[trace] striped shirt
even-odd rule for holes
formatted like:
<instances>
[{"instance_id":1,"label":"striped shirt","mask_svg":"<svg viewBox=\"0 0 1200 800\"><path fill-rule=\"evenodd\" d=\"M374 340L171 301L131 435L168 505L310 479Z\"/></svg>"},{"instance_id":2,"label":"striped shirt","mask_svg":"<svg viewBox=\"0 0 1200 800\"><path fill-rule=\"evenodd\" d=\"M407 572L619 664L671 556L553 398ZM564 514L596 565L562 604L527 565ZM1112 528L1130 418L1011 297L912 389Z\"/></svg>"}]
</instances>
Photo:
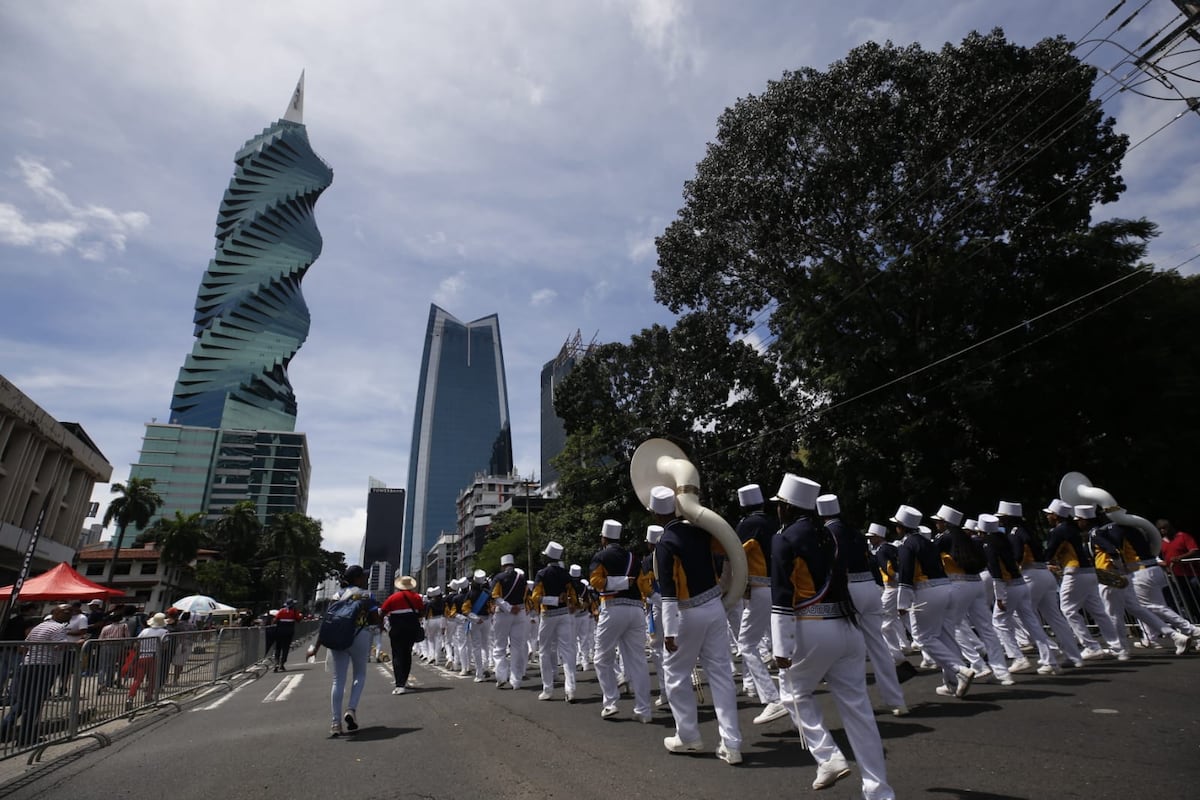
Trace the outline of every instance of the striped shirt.
<instances>
[{"instance_id":1,"label":"striped shirt","mask_svg":"<svg viewBox=\"0 0 1200 800\"><path fill-rule=\"evenodd\" d=\"M68 642L65 624L49 620L36 625L29 633L26 638L26 650L23 663L27 665L57 665L62 663L65 647L61 646Z\"/></svg>"}]
</instances>

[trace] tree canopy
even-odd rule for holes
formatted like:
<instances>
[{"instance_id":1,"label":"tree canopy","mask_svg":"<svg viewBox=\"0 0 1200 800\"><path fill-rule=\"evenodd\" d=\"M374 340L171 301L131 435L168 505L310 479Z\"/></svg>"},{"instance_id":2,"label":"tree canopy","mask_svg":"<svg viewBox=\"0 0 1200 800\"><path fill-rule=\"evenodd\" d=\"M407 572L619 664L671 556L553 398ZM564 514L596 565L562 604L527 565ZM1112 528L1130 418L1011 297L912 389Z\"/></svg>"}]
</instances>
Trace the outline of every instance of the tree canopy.
<instances>
[{"instance_id":1,"label":"tree canopy","mask_svg":"<svg viewBox=\"0 0 1200 800\"><path fill-rule=\"evenodd\" d=\"M1153 427L1127 418L1128 377L1164 360L1144 343L1163 326L1151 320L1166 288L1192 282L1151 272L1138 263L1156 227L1146 220L1092 220L1093 209L1117 199L1124 188L1119 168L1128 143L1090 94L1096 71L1073 56L1071 43L1056 37L1027 48L1010 43L998 29L934 51L869 42L823 71L803 68L770 82L762 94L741 98L719 118L717 134L684 190L684 206L657 242L656 298L691 324L710 331L766 331L775 382L791 401L787 410L764 409L761 425L805 457L805 471L872 519L890 513L900 501L933 506L946 501L981 510L1001 496L1045 503L1063 472L1133 456ZM647 383L638 393L658 409L659 376L630 363L629 378ZM714 422L685 403L679 407L684 432ZM707 386L676 382L669 387L684 397ZM1167 333L1184 351L1195 351L1181 331ZM1170 412L1194 417L1178 397ZM1129 302L1123 293L1151 284Z\"/></svg>"}]
</instances>

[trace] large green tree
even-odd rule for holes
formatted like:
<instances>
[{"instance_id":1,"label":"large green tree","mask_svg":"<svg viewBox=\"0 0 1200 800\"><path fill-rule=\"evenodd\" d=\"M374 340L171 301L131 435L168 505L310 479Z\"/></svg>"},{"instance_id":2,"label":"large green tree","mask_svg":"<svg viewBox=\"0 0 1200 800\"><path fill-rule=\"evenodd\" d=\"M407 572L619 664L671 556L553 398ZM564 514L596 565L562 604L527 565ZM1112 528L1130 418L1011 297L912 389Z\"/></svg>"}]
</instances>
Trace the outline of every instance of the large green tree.
<instances>
[{"instance_id":1,"label":"large green tree","mask_svg":"<svg viewBox=\"0 0 1200 800\"><path fill-rule=\"evenodd\" d=\"M1093 207L1116 200L1124 187L1119 171L1127 143L1090 95L1096 71L1078 60L1062 37L1021 48L996 31L933 51L871 42L823 71L803 68L769 83L763 93L741 99L721 116L716 137L684 191L685 206L657 242L656 297L674 311L702 315L736 331L764 329L793 401L791 438L811 474L864 514L878 519L905 501L931 508L948 499L970 510L992 510L997 497L1043 503L1055 493L1063 470L1084 468L1097 453L1092 443L1120 424L1119 405L1085 390L1115 363L1130 368L1120 333L1128 320L1129 305L1108 302L1154 276L1134 273L1155 226L1143 220L1092 221ZM1083 294L1130 275L1130 280L1055 312ZM981 346L949 359L970 344Z\"/></svg>"},{"instance_id":2,"label":"large green tree","mask_svg":"<svg viewBox=\"0 0 1200 800\"><path fill-rule=\"evenodd\" d=\"M260 556L264 563L264 581L273 588L276 599L283 600L285 595L303 597L318 579L314 576L323 575L328 565L326 554L321 548L321 522L298 512L274 514L263 532L260 547Z\"/></svg>"},{"instance_id":3,"label":"large green tree","mask_svg":"<svg viewBox=\"0 0 1200 800\"><path fill-rule=\"evenodd\" d=\"M180 573L191 569L190 565L196 558L199 549L207 543L208 537L205 514L201 512L185 515L179 511L175 511L173 518L163 517L138 537L155 542L159 554L159 558L165 567L168 595L174 595L173 589L180 584L176 579Z\"/></svg>"},{"instance_id":4,"label":"large green tree","mask_svg":"<svg viewBox=\"0 0 1200 800\"><path fill-rule=\"evenodd\" d=\"M158 493L154 491L154 479L133 477L126 483L114 483L111 488L111 493L119 495L109 503L102 521L105 527L114 522L118 527L108 572L108 580L112 582L118 557L128 528L131 524L139 531L143 530L161 507L164 501Z\"/></svg>"}]
</instances>

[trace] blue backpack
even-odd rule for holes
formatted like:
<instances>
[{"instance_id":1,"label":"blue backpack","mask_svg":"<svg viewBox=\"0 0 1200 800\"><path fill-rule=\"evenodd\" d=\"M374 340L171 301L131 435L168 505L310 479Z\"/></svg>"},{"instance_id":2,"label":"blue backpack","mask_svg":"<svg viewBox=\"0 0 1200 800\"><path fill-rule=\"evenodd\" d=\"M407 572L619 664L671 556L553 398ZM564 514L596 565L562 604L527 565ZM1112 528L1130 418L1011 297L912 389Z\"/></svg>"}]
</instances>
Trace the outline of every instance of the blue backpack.
<instances>
[{"instance_id":1,"label":"blue backpack","mask_svg":"<svg viewBox=\"0 0 1200 800\"><path fill-rule=\"evenodd\" d=\"M318 633L318 644L330 650L347 650L353 643L356 635L365 625L365 615L362 608L364 600L359 594L348 598L336 600L329 604L322 617Z\"/></svg>"}]
</instances>

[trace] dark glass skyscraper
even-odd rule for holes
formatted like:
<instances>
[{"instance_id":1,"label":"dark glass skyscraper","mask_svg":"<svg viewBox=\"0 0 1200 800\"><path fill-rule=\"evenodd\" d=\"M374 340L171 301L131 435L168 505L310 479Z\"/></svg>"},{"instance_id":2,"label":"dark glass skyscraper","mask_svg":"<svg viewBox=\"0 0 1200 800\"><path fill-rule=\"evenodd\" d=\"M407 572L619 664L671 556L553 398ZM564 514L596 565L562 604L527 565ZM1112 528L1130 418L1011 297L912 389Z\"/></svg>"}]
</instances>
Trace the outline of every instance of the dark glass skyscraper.
<instances>
[{"instance_id":1,"label":"dark glass skyscraper","mask_svg":"<svg viewBox=\"0 0 1200 800\"><path fill-rule=\"evenodd\" d=\"M402 541L405 527L406 501L406 490L401 488L389 488L380 484L371 486L368 493L366 527L358 563L368 568L377 562L386 562L395 569L399 566Z\"/></svg>"},{"instance_id":2,"label":"dark glass skyscraper","mask_svg":"<svg viewBox=\"0 0 1200 800\"><path fill-rule=\"evenodd\" d=\"M472 483L476 474L510 475L512 468L512 449L506 381L498 318L495 314L465 324L437 306L431 305L422 361L415 412L409 469L406 521L401 558L401 570L419 571L425 551L432 546L440 533L456 531L456 500L459 492Z\"/></svg>"},{"instance_id":3,"label":"dark glass skyscraper","mask_svg":"<svg viewBox=\"0 0 1200 800\"><path fill-rule=\"evenodd\" d=\"M308 335L310 316L299 286L307 270L321 252L322 242L313 213L318 196L332 183L333 171L312 151L302 119L303 76L285 116L245 143L235 156L235 169L217 216L215 253L202 279L195 306L195 345L180 371L171 405L170 423L189 426L285 431L295 429L296 404L286 367Z\"/></svg>"}]
</instances>

